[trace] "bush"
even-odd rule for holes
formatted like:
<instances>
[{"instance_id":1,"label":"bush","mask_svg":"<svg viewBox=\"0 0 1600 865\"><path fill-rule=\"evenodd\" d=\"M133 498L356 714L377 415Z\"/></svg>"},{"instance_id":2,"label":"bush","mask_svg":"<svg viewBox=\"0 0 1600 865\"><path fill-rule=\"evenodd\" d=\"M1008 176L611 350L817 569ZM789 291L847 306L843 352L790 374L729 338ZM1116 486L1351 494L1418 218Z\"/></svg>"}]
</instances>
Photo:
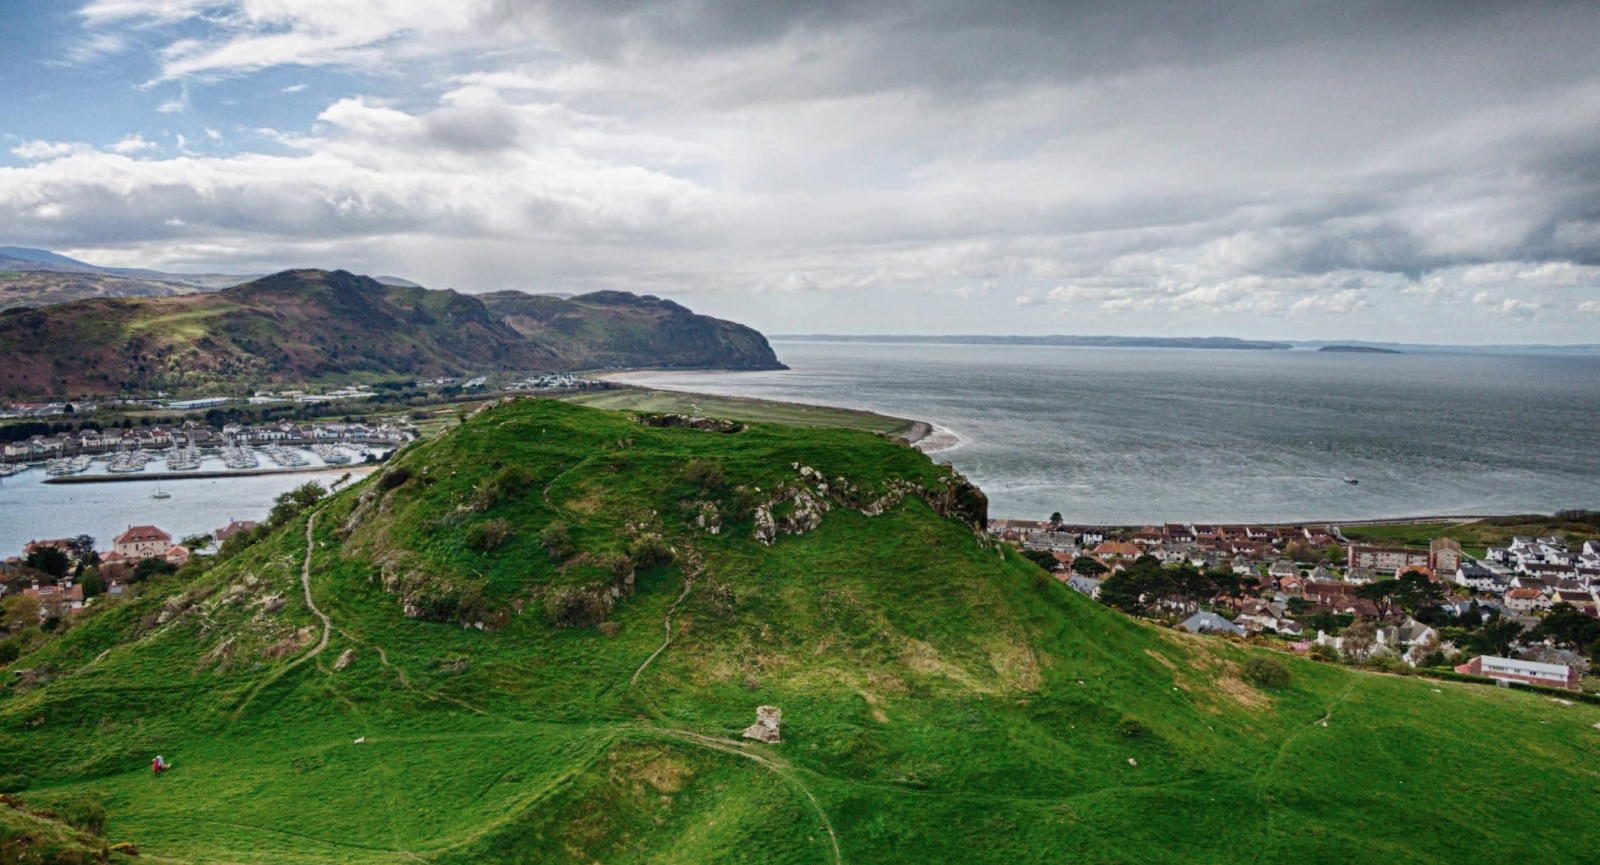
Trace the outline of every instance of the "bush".
<instances>
[{"instance_id":1,"label":"bush","mask_svg":"<svg viewBox=\"0 0 1600 865\"><path fill-rule=\"evenodd\" d=\"M99 795L91 792L76 792L60 798L42 799L36 802L30 801L30 805L46 808L55 814L64 822L91 834L98 835L103 831L106 814L106 809Z\"/></svg>"},{"instance_id":2,"label":"bush","mask_svg":"<svg viewBox=\"0 0 1600 865\"><path fill-rule=\"evenodd\" d=\"M21 654L20 649L16 642L8 640L0 643L0 665L9 664L17 659ZM0 792L10 792L1 789Z\"/></svg>"},{"instance_id":3,"label":"bush","mask_svg":"<svg viewBox=\"0 0 1600 865\"><path fill-rule=\"evenodd\" d=\"M1290 682L1290 671L1283 662L1275 658L1263 657L1252 657L1245 662L1243 669L1246 677L1256 685L1272 688L1282 688Z\"/></svg>"},{"instance_id":4,"label":"bush","mask_svg":"<svg viewBox=\"0 0 1600 865\"><path fill-rule=\"evenodd\" d=\"M1340 651L1331 645L1317 644L1311 647L1309 654L1313 659L1328 661L1337 663L1341 658Z\"/></svg>"},{"instance_id":5,"label":"bush","mask_svg":"<svg viewBox=\"0 0 1600 865\"><path fill-rule=\"evenodd\" d=\"M381 491L389 491L403 484L412 478L412 470L406 466L397 466L384 473L377 482Z\"/></svg>"},{"instance_id":6,"label":"bush","mask_svg":"<svg viewBox=\"0 0 1600 865\"><path fill-rule=\"evenodd\" d=\"M541 546L553 561L561 562L571 557L575 551L567 526L560 522L555 522L548 525L540 532L539 541Z\"/></svg>"},{"instance_id":7,"label":"bush","mask_svg":"<svg viewBox=\"0 0 1600 865\"><path fill-rule=\"evenodd\" d=\"M638 571L647 571L668 566L674 561L674 552L661 538L654 536L646 536L636 540L630 545L628 553Z\"/></svg>"},{"instance_id":8,"label":"bush","mask_svg":"<svg viewBox=\"0 0 1600 865\"><path fill-rule=\"evenodd\" d=\"M31 783L31 777L21 774L0 775L0 794L13 794L21 792L27 789Z\"/></svg>"},{"instance_id":9,"label":"bush","mask_svg":"<svg viewBox=\"0 0 1600 865\"><path fill-rule=\"evenodd\" d=\"M485 510L524 491L534 483L534 478L528 470L520 466L507 466L502 468L481 483L476 489L471 502L473 509Z\"/></svg>"},{"instance_id":10,"label":"bush","mask_svg":"<svg viewBox=\"0 0 1600 865\"><path fill-rule=\"evenodd\" d=\"M726 473L719 464L711 460L705 459L692 459L684 471L684 478L690 483L706 492L713 492L724 487L727 481Z\"/></svg>"},{"instance_id":11,"label":"bush","mask_svg":"<svg viewBox=\"0 0 1600 865\"><path fill-rule=\"evenodd\" d=\"M492 551L502 545L510 533L510 525L506 519L497 519L472 525L466 532L465 542L468 547L480 553L486 553Z\"/></svg>"},{"instance_id":12,"label":"bush","mask_svg":"<svg viewBox=\"0 0 1600 865\"><path fill-rule=\"evenodd\" d=\"M1149 734L1149 730L1140 722L1131 718L1125 718L1118 723L1116 729L1117 733L1122 736L1128 738L1141 738Z\"/></svg>"}]
</instances>

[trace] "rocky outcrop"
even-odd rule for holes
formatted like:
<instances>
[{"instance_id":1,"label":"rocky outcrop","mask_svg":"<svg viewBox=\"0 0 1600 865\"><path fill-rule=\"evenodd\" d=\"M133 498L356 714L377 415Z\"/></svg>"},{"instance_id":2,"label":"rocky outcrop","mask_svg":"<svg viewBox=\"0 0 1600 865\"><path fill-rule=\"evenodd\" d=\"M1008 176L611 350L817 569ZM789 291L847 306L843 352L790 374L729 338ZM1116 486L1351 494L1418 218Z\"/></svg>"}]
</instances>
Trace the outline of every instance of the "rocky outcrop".
<instances>
[{"instance_id":1,"label":"rocky outcrop","mask_svg":"<svg viewBox=\"0 0 1600 865\"><path fill-rule=\"evenodd\" d=\"M688 415L670 414L641 414L632 416L632 420L646 426L661 428L686 428L725 433L737 433L746 429L745 425L726 420Z\"/></svg>"},{"instance_id":2,"label":"rocky outcrop","mask_svg":"<svg viewBox=\"0 0 1600 865\"><path fill-rule=\"evenodd\" d=\"M745 729L743 733L743 737L756 740L765 743L774 744L782 742L780 734L781 709L774 706L759 706L757 710L757 719L755 724Z\"/></svg>"},{"instance_id":3,"label":"rocky outcrop","mask_svg":"<svg viewBox=\"0 0 1600 865\"><path fill-rule=\"evenodd\" d=\"M868 516L877 516L897 506L909 495L921 496L937 514L950 518L959 519L980 534L987 528L987 499L984 493L946 463L942 483L930 489L918 484L896 478L889 479L881 489L863 489L841 476L831 481L814 468L794 463L799 479L781 484L771 495L768 501L755 507L753 514L753 539L770 547L780 534L802 535L820 525L824 515L835 506L847 507Z\"/></svg>"}]
</instances>

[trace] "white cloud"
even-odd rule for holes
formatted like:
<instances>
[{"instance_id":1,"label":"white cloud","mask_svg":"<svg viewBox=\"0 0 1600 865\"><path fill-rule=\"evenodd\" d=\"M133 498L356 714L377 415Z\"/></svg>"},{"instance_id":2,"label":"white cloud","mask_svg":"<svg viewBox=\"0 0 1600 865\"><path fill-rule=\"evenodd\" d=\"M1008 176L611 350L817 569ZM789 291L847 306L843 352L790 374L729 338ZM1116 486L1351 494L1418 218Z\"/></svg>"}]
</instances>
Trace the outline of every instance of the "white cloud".
<instances>
[{"instance_id":1,"label":"white cloud","mask_svg":"<svg viewBox=\"0 0 1600 865\"><path fill-rule=\"evenodd\" d=\"M180 98L165 101L155 109L160 113L166 114L183 113L186 109L185 101Z\"/></svg>"},{"instance_id":2,"label":"white cloud","mask_svg":"<svg viewBox=\"0 0 1600 865\"><path fill-rule=\"evenodd\" d=\"M129 155L156 148L156 144L145 139L140 135L131 135L123 138L111 145L109 149L116 154Z\"/></svg>"},{"instance_id":3,"label":"white cloud","mask_svg":"<svg viewBox=\"0 0 1600 865\"><path fill-rule=\"evenodd\" d=\"M76 154L90 152L93 148L87 144L75 142L52 142L40 140L28 140L10 149L12 154L23 160L34 161L55 159Z\"/></svg>"},{"instance_id":4,"label":"white cloud","mask_svg":"<svg viewBox=\"0 0 1600 865\"><path fill-rule=\"evenodd\" d=\"M283 87L280 92L286 94L298 93L304 91L307 87L307 85L303 83Z\"/></svg>"}]
</instances>

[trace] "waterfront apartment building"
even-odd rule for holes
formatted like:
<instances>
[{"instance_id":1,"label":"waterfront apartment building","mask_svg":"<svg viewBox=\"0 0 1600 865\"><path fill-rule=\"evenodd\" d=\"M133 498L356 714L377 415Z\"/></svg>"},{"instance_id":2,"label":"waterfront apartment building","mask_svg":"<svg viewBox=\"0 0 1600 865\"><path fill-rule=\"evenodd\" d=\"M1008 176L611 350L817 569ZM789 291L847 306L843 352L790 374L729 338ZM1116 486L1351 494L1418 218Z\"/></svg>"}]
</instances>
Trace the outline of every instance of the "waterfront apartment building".
<instances>
[{"instance_id":1,"label":"waterfront apartment building","mask_svg":"<svg viewBox=\"0 0 1600 865\"><path fill-rule=\"evenodd\" d=\"M1425 551L1358 545L1350 547L1348 563L1350 567L1368 568L1380 572L1394 573L1414 568L1421 569L1430 568L1431 554Z\"/></svg>"}]
</instances>

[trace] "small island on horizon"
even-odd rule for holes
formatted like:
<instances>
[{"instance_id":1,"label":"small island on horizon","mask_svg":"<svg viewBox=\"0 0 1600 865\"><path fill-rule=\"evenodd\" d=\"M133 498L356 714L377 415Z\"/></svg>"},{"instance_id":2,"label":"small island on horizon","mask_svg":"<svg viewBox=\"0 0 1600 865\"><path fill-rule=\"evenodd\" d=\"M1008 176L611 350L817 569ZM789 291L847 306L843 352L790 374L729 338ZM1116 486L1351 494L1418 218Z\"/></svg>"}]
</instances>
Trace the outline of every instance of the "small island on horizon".
<instances>
[{"instance_id":1,"label":"small island on horizon","mask_svg":"<svg viewBox=\"0 0 1600 865\"><path fill-rule=\"evenodd\" d=\"M1319 352L1375 354L1404 354L1401 351L1394 349L1360 345L1327 345L1318 349Z\"/></svg>"}]
</instances>

